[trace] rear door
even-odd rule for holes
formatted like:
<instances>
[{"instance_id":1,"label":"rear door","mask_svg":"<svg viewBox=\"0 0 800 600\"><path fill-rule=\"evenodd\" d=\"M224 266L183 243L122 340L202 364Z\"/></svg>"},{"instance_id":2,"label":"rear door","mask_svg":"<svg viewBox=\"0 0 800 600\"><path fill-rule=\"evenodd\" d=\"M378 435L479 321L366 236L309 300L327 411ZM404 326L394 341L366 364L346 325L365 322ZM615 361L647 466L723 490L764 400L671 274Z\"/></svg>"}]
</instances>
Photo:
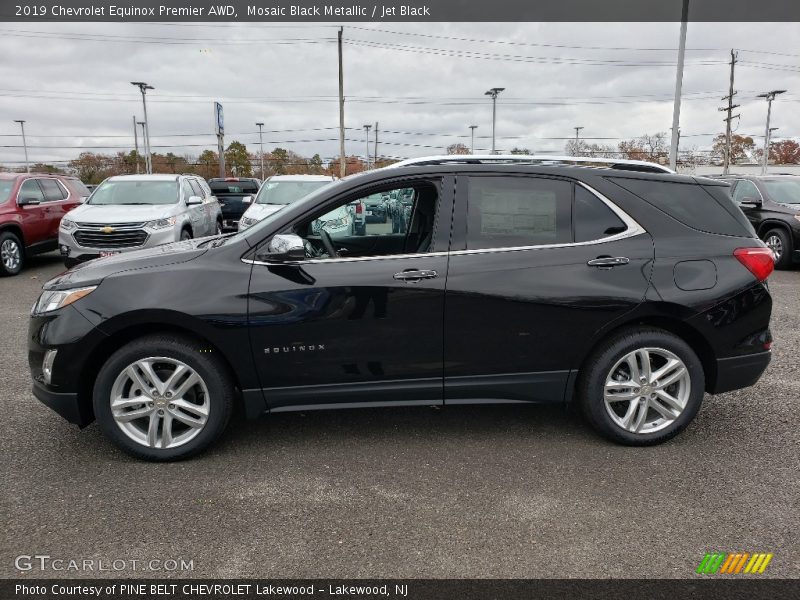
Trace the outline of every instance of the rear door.
<instances>
[{"instance_id":1,"label":"rear door","mask_svg":"<svg viewBox=\"0 0 800 600\"><path fill-rule=\"evenodd\" d=\"M192 195L197 196L202 200L201 204L189 207L192 214L192 220L195 224L195 237L200 237L210 235L215 232L211 220L211 205L206 193L194 178L187 178L192 190Z\"/></svg>"},{"instance_id":2,"label":"rear door","mask_svg":"<svg viewBox=\"0 0 800 600\"><path fill-rule=\"evenodd\" d=\"M639 305L646 292L654 250L650 235L612 203L582 186L566 179L512 175L475 175L458 177L454 236L448 272L445 325L445 403L460 403L484 400L519 401L561 401L580 352L599 329Z\"/></svg>"}]
</instances>

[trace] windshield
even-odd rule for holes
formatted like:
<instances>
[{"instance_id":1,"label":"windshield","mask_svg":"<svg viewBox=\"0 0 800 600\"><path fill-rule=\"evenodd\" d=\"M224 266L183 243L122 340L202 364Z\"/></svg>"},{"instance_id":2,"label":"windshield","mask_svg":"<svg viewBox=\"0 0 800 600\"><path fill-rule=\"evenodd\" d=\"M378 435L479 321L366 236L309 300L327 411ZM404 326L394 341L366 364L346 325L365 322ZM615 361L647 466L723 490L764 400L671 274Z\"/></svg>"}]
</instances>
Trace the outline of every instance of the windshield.
<instances>
[{"instance_id":1,"label":"windshield","mask_svg":"<svg viewBox=\"0 0 800 600\"><path fill-rule=\"evenodd\" d=\"M764 179L763 183L767 191L769 198L776 202L786 204L800 204L800 178L794 179Z\"/></svg>"},{"instance_id":2,"label":"windshield","mask_svg":"<svg viewBox=\"0 0 800 600\"><path fill-rule=\"evenodd\" d=\"M179 198L177 181L173 180L158 181L154 180L122 180L118 181L105 181L93 193L87 203L93 205L165 205L177 203Z\"/></svg>"},{"instance_id":3,"label":"windshield","mask_svg":"<svg viewBox=\"0 0 800 600\"><path fill-rule=\"evenodd\" d=\"M209 184L211 189L214 194L256 194L259 188L257 183L250 181L239 181L237 182L212 182Z\"/></svg>"},{"instance_id":4,"label":"windshield","mask_svg":"<svg viewBox=\"0 0 800 600\"><path fill-rule=\"evenodd\" d=\"M14 184L14 180L0 180L0 203L5 202L9 197Z\"/></svg>"},{"instance_id":5,"label":"windshield","mask_svg":"<svg viewBox=\"0 0 800 600\"><path fill-rule=\"evenodd\" d=\"M284 205L289 204L332 182L325 180L318 181L268 181L263 184L256 198L255 202L259 204Z\"/></svg>"}]
</instances>

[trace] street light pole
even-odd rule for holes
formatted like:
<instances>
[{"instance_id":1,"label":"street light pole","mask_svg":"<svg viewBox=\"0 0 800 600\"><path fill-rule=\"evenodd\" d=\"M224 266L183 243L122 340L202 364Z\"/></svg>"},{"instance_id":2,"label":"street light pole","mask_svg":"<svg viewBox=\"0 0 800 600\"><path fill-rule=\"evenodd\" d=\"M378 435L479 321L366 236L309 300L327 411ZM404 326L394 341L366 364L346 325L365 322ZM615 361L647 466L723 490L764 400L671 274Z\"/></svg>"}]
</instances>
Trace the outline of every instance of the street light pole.
<instances>
[{"instance_id":1,"label":"street light pole","mask_svg":"<svg viewBox=\"0 0 800 600\"><path fill-rule=\"evenodd\" d=\"M491 96L493 101L492 122L492 145L491 154L496 154L495 134L496 122L496 100L499 93L505 90L505 88L495 87L485 92L485 95Z\"/></svg>"},{"instance_id":2,"label":"street light pole","mask_svg":"<svg viewBox=\"0 0 800 600\"><path fill-rule=\"evenodd\" d=\"M475 129L479 126L475 125L470 125L469 127L471 130L471 154L474 154L474 139Z\"/></svg>"},{"instance_id":3,"label":"street light pole","mask_svg":"<svg viewBox=\"0 0 800 600\"><path fill-rule=\"evenodd\" d=\"M689 5L689 0L683 0L679 43L679 47L673 110L672 131L669 157L670 169L677 170L678 138L679 124L681 104L683 75Z\"/></svg>"},{"instance_id":4,"label":"street light pole","mask_svg":"<svg viewBox=\"0 0 800 600\"><path fill-rule=\"evenodd\" d=\"M137 121L137 124L141 127L142 133L143 146L145 146L145 127L146 125L144 121ZM139 172L138 167L139 167L138 163L139 161L137 155L137 175ZM147 172L147 160L145 156L145 169ZM146 153L146 148L145 151Z\"/></svg>"},{"instance_id":5,"label":"street light pole","mask_svg":"<svg viewBox=\"0 0 800 600\"><path fill-rule=\"evenodd\" d=\"M770 139L771 129L770 130L771 108L772 102L775 98L778 95L786 92L786 90L774 90L757 96L766 99L768 103L768 108L766 124L763 161L762 165L761 174L764 175L767 173L768 165L768 159Z\"/></svg>"},{"instance_id":6,"label":"street light pole","mask_svg":"<svg viewBox=\"0 0 800 600\"><path fill-rule=\"evenodd\" d=\"M30 172L28 155L26 139L24 127L25 120L15 120L15 122L20 124L23 141L24 152L25 160L25 166L26 174Z\"/></svg>"},{"instance_id":7,"label":"street light pole","mask_svg":"<svg viewBox=\"0 0 800 600\"><path fill-rule=\"evenodd\" d=\"M370 162L369 141L370 140L369 135L370 130L373 126L369 124L365 124L364 127L366 134L366 170L370 170Z\"/></svg>"},{"instance_id":8,"label":"street light pole","mask_svg":"<svg viewBox=\"0 0 800 600\"><path fill-rule=\"evenodd\" d=\"M143 140L146 156L146 170L147 174L152 174L152 164L151 149L149 135L149 123L146 106L146 91L154 89L155 88L144 82L131 82L131 84L139 88L142 94L144 118L144 129Z\"/></svg>"},{"instance_id":9,"label":"street light pole","mask_svg":"<svg viewBox=\"0 0 800 600\"><path fill-rule=\"evenodd\" d=\"M264 123L262 122L257 122L256 124L259 128L260 157L260 170L261 180L264 181L264 164L263 141L263 130L262 130Z\"/></svg>"},{"instance_id":10,"label":"street light pole","mask_svg":"<svg viewBox=\"0 0 800 600\"><path fill-rule=\"evenodd\" d=\"M574 127L575 131L575 145L574 150L575 154L573 155L577 156L578 155L579 141L579 132L585 127L583 126L576 126Z\"/></svg>"},{"instance_id":11,"label":"street light pole","mask_svg":"<svg viewBox=\"0 0 800 600\"><path fill-rule=\"evenodd\" d=\"M139 151L138 142L137 123L135 115L132 117L133 125L134 140L135 150L134 154L135 166L135 171L138 176L139 172Z\"/></svg>"}]
</instances>

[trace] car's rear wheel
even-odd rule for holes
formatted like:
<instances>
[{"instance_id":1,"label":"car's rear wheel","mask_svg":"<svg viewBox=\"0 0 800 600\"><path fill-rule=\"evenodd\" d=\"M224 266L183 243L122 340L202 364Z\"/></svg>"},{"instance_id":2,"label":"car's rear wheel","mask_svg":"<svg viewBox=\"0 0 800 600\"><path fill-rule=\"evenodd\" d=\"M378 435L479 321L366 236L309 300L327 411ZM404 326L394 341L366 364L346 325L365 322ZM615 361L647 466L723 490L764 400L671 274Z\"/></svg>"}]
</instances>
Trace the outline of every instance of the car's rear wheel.
<instances>
[{"instance_id":1,"label":"car's rear wheel","mask_svg":"<svg viewBox=\"0 0 800 600\"><path fill-rule=\"evenodd\" d=\"M189 457L205 449L219 437L226 426L232 411L234 391L224 363L200 344L188 339L159 336L147 336L127 344L113 354L101 369L95 384L93 398L95 416L102 430L115 445L135 457L156 461L177 460Z\"/></svg>"},{"instance_id":2,"label":"car's rear wheel","mask_svg":"<svg viewBox=\"0 0 800 600\"><path fill-rule=\"evenodd\" d=\"M0 233L0 275L5 276L10 276L17 275L22 269L24 262L24 249L17 235L9 231Z\"/></svg>"},{"instance_id":3,"label":"car's rear wheel","mask_svg":"<svg viewBox=\"0 0 800 600\"><path fill-rule=\"evenodd\" d=\"M785 230L778 228L768 231L764 238L765 243L772 251L775 257L775 267L778 269L789 269L791 266L793 249L791 238Z\"/></svg>"},{"instance_id":4,"label":"car's rear wheel","mask_svg":"<svg viewBox=\"0 0 800 600\"><path fill-rule=\"evenodd\" d=\"M607 438L623 444L640 446L661 443L675 436L689 424L700 408L705 388L705 380L702 364L696 354L687 343L677 336L659 329L639 328L628 330L615 336L602 345L588 360L579 381L578 394L585 415L594 428Z\"/></svg>"}]
</instances>

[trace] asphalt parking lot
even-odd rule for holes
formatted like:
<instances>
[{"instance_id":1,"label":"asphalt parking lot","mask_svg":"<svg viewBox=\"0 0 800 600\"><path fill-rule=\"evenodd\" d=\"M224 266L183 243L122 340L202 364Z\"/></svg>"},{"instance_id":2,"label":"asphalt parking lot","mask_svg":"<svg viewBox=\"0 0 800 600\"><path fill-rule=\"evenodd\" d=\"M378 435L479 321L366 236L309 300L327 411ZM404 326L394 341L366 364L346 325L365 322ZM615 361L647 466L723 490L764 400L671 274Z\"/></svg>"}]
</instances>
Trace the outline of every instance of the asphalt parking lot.
<instances>
[{"instance_id":1,"label":"asphalt parking lot","mask_svg":"<svg viewBox=\"0 0 800 600\"><path fill-rule=\"evenodd\" d=\"M707 398L695 422L680 437L660 447L639 449L616 446L601 440L579 419L560 408L531 406L380 409L278 414L255 421L235 420L220 443L196 460L172 464L139 463L116 450L93 425L81 432L36 401L30 392L26 353L27 314L43 282L63 269L55 253L36 258L20 276L0 280L2 418L0 422L2 538L0 542L0 577L116 576L273 577L547 577L691 577L706 551L772 552L774 557L764 577L800 576L800 548L797 543L800 449L797 406L800 393L800 270L772 275L774 352L772 366L755 388ZM192 572L21 572L15 568L15 556L39 554L74 560L192 560Z\"/></svg>"}]
</instances>

